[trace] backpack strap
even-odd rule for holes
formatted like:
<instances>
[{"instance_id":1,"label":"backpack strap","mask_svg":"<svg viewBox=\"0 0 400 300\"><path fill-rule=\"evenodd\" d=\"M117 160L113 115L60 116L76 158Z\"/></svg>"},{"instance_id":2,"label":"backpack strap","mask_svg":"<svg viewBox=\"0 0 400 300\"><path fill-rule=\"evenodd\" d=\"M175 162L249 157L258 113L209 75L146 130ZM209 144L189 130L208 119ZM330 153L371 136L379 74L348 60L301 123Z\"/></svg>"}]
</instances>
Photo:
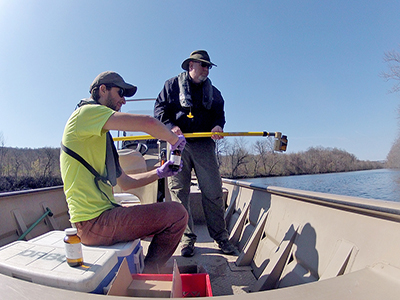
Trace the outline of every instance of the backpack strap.
<instances>
[{"instance_id":1,"label":"backpack strap","mask_svg":"<svg viewBox=\"0 0 400 300\"><path fill-rule=\"evenodd\" d=\"M78 161L86 167L94 176L94 180L95 184L98 189L108 200L113 206L117 207L122 206L118 204L111 201L105 192L102 191L99 186L98 182L101 181L106 184L111 185L109 181L106 177L102 176L84 159L77 153L71 149L67 147L61 143L61 148L64 152L72 157Z\"/></svg>"}]
</instances>

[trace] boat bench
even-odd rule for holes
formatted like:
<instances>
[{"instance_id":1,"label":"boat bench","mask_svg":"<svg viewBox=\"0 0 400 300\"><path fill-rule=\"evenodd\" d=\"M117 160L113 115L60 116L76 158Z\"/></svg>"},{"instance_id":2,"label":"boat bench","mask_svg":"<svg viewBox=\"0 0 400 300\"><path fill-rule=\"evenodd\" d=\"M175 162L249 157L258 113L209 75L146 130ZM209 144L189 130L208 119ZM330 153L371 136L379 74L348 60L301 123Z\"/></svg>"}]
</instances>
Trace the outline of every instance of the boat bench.
<instances>
[{"instance_id":1,"label":"boat bench","mask_svg":"<svg viewBox=\"0 0 400 300\"><path fill-rule=\"evenodd\" d=\"M86 250L100 249L101 250L111 250L115 252L117 256L118 260L118 266L121 264L124 258L127 259L128 264L131 272L133 274L142 272L144 267L144 261L143 248L140 239L137 239L132 241L119 243L109 246L88 246L82 245L82 250L84 255ZM63 240L65 235L64 231L54 230L42 235L32 239L27 242L32 243L39 245L46 245L64 248L64 242Z\"/></svg>"},{"instance_id":2,"label":"boat bench","mask_svg":"<svg viewBox=\"0 0 400 300\"><path fill-rule=\"evenodd\" d=\"M119 243L111 246L93 247L82 245L83 258L84 262L83 266L72 268L66 263L64 244L63 239L66 234L62 231L55 230L42 235L28 241L17 241L0 248L0 273L17 278L40 284L83 292L89 292L99 294L103 294L105 290L114 277L122 262L126 260L131 274L141 273L144 267L144 261L143 250L139 239L124 243Z\"/></svg>"}]
</instances>

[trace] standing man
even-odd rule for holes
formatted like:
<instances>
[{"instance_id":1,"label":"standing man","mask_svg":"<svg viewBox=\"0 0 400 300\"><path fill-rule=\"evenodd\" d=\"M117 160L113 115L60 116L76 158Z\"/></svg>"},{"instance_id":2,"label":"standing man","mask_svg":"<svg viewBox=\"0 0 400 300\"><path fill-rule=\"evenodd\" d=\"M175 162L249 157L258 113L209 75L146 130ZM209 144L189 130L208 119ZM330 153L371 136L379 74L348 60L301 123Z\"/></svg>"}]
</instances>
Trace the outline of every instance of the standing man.
<instances>
[{"instance_id":1,"label":"standing man","mask_svg":"<svg viewBox=\"0 0 400 300\"><path fill-rule=\"evenodd\" d=\"M213 86L208 76L210 68L216 65L211 62L208 53L204 50L198 50L191 53L190 57L182 62L182 67L185 71L177 76L167 80L155 103L154 116L162 122L175 133L179 135L192 132L222 132L225 122L224 101L219 90ZM189 199L192 168L195 171L202 196L202 204L210 236L217 242L221 250L226 254L231 254L237 251L230 242L224 218L224 205L222 197L222 184L216 157L214 140L224 137L215 133L211 138L197 138L187 139L186 149L182 152L183 170L175 176L169 178L169 187L172 199L182 203L189 213L189 222L182 239L181 255L189 257L194 255L196 236L193 230L194 226L189 206Z\"/></svg>"},{"instance_id":2,"label":"standing man","mask_svg":"<svg viewBox=\"0 0 400 300\"><path fill-rule=\"evenodd\" d=\"M158 120L149 116L130 114L118 112L122 105L126 103L125 98L134 95L137 88L125 82L119 74L108 71L98 75L90 86L91 99L82 100L67 122L62 139L62 152L60 158L61 173L72 226L76 227L83 244L92 246L105 245L111 245L118 242L125 242L153 235L145 260L145 273L156 273L172 255L179 244L182 235L187 225L188 216L184 207L178 203L158 203L128 207L118 206L113 196L112 186L118 184L124 190L143 186L161 178L178 174L169 168L171 161L154 170L143 173L128 175L121 169L118 160L118 155L110 134L109 130L142 131L160 139L167 141L171 144L171 148L183 150L186 142L184 136L179 136L172 132Z\"/></svg>"}]
</instances>

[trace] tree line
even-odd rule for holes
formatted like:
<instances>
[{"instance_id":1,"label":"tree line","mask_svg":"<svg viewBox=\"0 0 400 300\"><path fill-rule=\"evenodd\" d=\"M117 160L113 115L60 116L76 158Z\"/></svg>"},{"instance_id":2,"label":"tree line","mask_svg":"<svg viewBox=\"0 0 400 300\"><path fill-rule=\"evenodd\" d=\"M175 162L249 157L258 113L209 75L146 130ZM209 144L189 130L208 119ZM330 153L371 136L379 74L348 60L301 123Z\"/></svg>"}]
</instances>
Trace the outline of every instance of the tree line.
<instances>
[{"instance_id":1,"label":"tree line","mask_svg":"<svg viewBox=\"0 0 400 300\"><path fill-rule=\"evenodd\" d=\"M282 153L274 151L274 137L268 137L257 141L253 144L248 144L243 138L225 139L217 141L217 156L221 174L223 177L232 179L243 178L313 174L355 171L382 168L386 166L383 162L358 160L354 155L342 150L335 148L312 147L303 152L293 153ZM52 148L48 147L35 149L26 148L22 149L0 146L0 192L12 191L62 185L59 163L60 148Z\"/></svg>"},{"instance_id":2,"label":"tree line","mask_svg":"<svg viewBox=\"0 0 400 300\"><path fill-rule=\"evenodd\" d=\"M275 151L273 146L274 142L273 138L269 137L268 138L257 141L248 148L244 139L236 139L231 143L224 139L218 146L218 159L220 166L220 171L222 176L228 178L246 178L277 176L282 176L344 172L363 170L377 169L386 167L385 163L374 161L366 161L358 160L356 156L345 151L335 148L311 147L307 151L294 153L280 153Z\"/></svg>"},{"instance_id":3,"label":"tree line","mask_svg":"<svg viewBox=\"0 0 400 300\"><path fill-rule=\"evenodd\" d=\"M14 191L61 185L62 185L59 163L59 158L60 148L52 148L48 147L35 149L25 148L22 149L0 146L0 192Z\"/></svg>"}]
</instances>

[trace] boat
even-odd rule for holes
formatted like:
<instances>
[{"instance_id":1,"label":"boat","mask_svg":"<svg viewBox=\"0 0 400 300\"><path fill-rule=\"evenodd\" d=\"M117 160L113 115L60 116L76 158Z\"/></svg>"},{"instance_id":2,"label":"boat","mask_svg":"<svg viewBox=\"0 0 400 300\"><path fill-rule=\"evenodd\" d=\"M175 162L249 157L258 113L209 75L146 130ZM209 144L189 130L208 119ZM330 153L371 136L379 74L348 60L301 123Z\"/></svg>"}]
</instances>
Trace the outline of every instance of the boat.
<instances>
[{"instance_id":1,"label":"boat","mask_svg":"<svg viewBox=\"0 0 400 300\"><path fill-rule=\"evenodd\" d=\"M200 202L200 192L193 177L191 192L191 205L198 237L195 255L189 258L180 257L179 247L164 269L171 270L175 261L179 267L197 266L207 273L211 281L212 297L225 300L258 299L398 299L400 294L400 203L314 192L270 186L264 187L238 180L223 179L224 200L226 204L225 218L230 235L230 239L238 248L239 255L223 255L208 235ZM28 243L54 231L61 231L71 226L62 186L0 194L0 299L86 299L121 299L120 296L90 293L41 284L18 274L6 275L1 272L2 249L19 242ZM121 164L127 173L140 172L153 167L158 163L158 158L139 149L121 149ZM123 193L115 189L116 197L125 205L140 205L157 201L157 192L160 185L156 184ZM149 242L145 239L141 243L144 253ZM164 190L165 201L169 201L168 191Z\"/></svg>"}]
</instances>

